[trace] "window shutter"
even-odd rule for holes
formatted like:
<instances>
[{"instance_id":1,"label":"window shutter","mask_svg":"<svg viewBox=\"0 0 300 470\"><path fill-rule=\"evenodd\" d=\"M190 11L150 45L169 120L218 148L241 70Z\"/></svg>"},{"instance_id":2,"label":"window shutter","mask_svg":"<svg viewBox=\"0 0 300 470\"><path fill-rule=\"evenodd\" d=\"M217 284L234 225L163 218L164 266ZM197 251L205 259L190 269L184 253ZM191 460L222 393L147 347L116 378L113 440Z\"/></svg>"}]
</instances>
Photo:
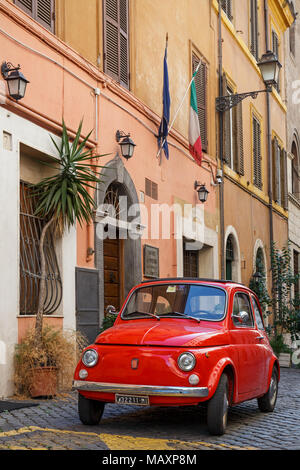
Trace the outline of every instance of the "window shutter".
<instances>
[{"instance_id":1,"label":"window shutter","mask_svg":"<svg viewBox=\"0 0 300 470\"><path fill-rule=\"evenodd\" d=\"M258 45L258 9L257 0L251 0L250 5L250 13L251 35L251 52L258 61L259 56Z\"/></svg>"},{"instance_id":2,"label":"window shutter","mask_svg":"<svg viewBox=\"0 0 300 470\"><path fill-rule=\"evenodd\" d=\"M197 102L199 122L200 128L202 147L203 151L207 152L208 143L207 122L207 65L202 61L198 71L195 77L195 83L197 98ZM200 59L193 53L192 60L192 68L194 73L199 63Z\"/></svg>"},{"instance_id":3,"label":"window shutter","mask_svg":"<svg viewBox=\"0 0 300 470\"><path fill-rule=\"evenodd\" d=\"M54 0L37 0L36 5L36 18L39 23L40 23L48 29L52 31L54 31L54 22L55 14L54 16L55 11L54 6Z\"/></svg>"},{"instance_id":4,"label":"window shutter","mask_svg":"<svg viewBox=\"0 0 300 470\"><path fill-rule=\"evenodd\" d=\"M230 137L231 133L230 126L230 111L228 110L223 113L223 159L227 165L230 165L231 161L231 144ZM223 74L222 83L223 84L222 89L223 87L222 95L224 96L228 95L228 85L227 81L226 74Z\"/></svg>"},{"instance_id":5,"label":"window shutter","mask_svg":"<svg viewBox=\"0 0 300 470\"><path fill-rule=\"evenodd\" d=\"M13 2L43 26L50 30L53 33L55 29L55 0L16 0Z\"/></svg>"},{"instance_id":6,"label":"window shutter","mask_svg":"<svg viewBox=\"0 0 300 470\"><path fill-rule=\"evenodd\" d=\"M288 210L288 193L287 184L288 186L287 177L287 153L285 149L281 149L281 197L282 207L286 210Z\"/></svg>"},{"instance_id":7,"label":"window shutter","mask_svg":"<svg viewBox=\"0 0 300 470\"><path fill-rule=\"evenodd\" d=\"M33 2L34 4L35 0L15 0L14 3L23 10L30 15L33 16Z\"/></svg>"},{"instance_id":8,"label":"window shutter","mask_svg":"<svg viewBox=\"0 0 300 470\"><path fill-rule=\"evenodd\" d=\"M128 0L120 0L120 80L121 84L128 88L129 86L129 61L128 38Z\"/></svg>"},{"instance_id":9,"label":"window shutter","mask_svg":"<svg viewBox=\"0 0 300 470\"><path fill-rule=\"evenodd\" d=\"M234 125L235 131L234 133L235 139L234 143L235 147L235 168L236 172L240 175L244 175L244 159L243 136L243 130L242 101L234 108Z\"/></svg>"},{"instance_id":10,"label":"window shutter","mask_svg":"<svg viewBox=\"0 0 300 470\"><path fill-rule=\"evenodd\" d=\"M253 179L254 185L260 189L262 188L262 181L261 160L261 127L259 122L254 116L253 118Z\"/></svg>"},{"instance_id":11,"label":"window shutter","mask_svg":"<svg viewBox=\"0 0 300 470\"><path fill-rule=\"evenodd\" d=\"M272 48L274 53L277 57L278 61L279 59L279 40L278 35L274 32L276 31L272 31ZM279 71L278 82L276 88L279 94L280 92L280 73Z\"/></svg>"},{"instance_id":12,"label":"window shutter","mask_svg":"<svg viewBox=\"0 0 300 470\"><path fill-rule=\"evenodd\" d=\"M280 148L276 136L273 140L273 199L276 203L281 204L281 200L280 181Z\"/></svg>"},{"instance_id":13,"label":"window shutter","mask_svg":"<svg viewBox=\"0 0 300 470\"><path fill-rule=\"evenodd\" d=\"M126 88L129 88L129 60L128 9L128 0L104 0L104 71Z\"/></svg>"},{"instance_id":14,"label":"window shutter","mask_svg":"<svg viewBox=\"0 0 300 470\"><path fill-rule=\"evenodd\" d=\"M232 20L233 19L232 14L232 0L220 0L222 8L230 20Z\"/></svg>"}]
</instances>

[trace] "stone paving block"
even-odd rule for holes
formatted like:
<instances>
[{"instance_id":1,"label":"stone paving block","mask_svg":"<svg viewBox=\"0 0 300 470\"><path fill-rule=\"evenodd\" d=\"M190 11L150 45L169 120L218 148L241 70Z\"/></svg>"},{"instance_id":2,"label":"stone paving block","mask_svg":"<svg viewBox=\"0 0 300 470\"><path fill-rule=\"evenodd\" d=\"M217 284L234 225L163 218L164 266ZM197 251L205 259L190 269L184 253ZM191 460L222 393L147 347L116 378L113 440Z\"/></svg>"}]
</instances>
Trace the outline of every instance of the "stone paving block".
<instances>
[{"instance_id":1,"label":"stone paving block","mask_svg":"<svg viewBox=\"0 0 300 470\"><path fill-rule=\"evenodd\" d=\"M181 450L223 450L255 448L266 449L300 449L300 370L284 369L282 373L277 404L274 413L261 413L258 409L256 399L242 404L230 409L227 432L224 436L214 437L209 435L206 424L206 411L204 407L164 408L144 408L127 406L119 407L113 404L106 405L100 426L83 426L79 419L77 409L77 393L71 393L67 399L41 400L37 407L16 410L0 413L0 449L47 449L51 450L66 449L78 449L97 450L113 448L124 450L137 446L148 448L163 448Z\"/></svg>"}]
</instances>

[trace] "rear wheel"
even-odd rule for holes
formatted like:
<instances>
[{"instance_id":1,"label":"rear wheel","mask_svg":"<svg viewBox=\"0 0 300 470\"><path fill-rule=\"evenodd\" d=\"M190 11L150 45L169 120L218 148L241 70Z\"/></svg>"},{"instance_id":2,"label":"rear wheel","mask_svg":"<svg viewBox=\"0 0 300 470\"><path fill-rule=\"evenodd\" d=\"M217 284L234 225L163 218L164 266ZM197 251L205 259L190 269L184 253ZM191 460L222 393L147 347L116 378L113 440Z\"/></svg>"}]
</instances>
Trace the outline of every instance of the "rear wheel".
<instances>
[{"instance_id":1,"label":"rear wheel","mask_svg":"<svg viewBox=\"0 0 300 470\"><path fill-rule=\"evenodd\" d=\"M105 403L100 401L88 399L79 393L78 400L78 409L79 417L82 423L88 425L96 425L100 422L104 409Z\"/></svg>"},{"instance_id":2,"label":"rear wheel","mask_svg":"<svg viewBox=\"0 0 300 470\"><path fill-rule=\"evenodd\" d=\"M266 394L261 397L257 399L259 409L263 412L271 412L274 410L277 398L278 390L278 373L276 368L274 366L272 373L270 384L269 388Z\"/></svg>"},{"instance_id":3,"label":"rear wheel","mask_svg":"<svg viewBox=\"0 0 300 470\"><path fill-rule=\"evenodd\" d=\"M214 395L208 403L207 412L207 421L208 427L210 434L215 435L221 435L225 433L227 425L228 409L229 405L228 394L228 379L226 374L223 374L220 379L217 389Z\"/></svg>"}]
</instances>

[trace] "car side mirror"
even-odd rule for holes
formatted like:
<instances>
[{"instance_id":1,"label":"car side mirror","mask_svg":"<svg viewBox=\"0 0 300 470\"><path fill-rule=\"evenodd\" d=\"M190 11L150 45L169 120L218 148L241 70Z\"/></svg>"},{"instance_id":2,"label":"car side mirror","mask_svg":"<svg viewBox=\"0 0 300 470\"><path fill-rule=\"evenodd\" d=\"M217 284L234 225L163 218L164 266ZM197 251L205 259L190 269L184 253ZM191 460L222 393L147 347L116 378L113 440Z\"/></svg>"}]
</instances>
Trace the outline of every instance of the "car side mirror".
<instances>
[{"instance_id":1,"label":"car side mirror","mask_svg":"<svg viewBox=\"0 0 300 470\"><path fill-rule=\"evenodd\" d=\"M108 305L106 308L106 314L111 315L117 316L119 312L117 312L116 308L112 305Z\"/></svg>"},{"instance_id":2,"label":"car side mirror","mask_svg":"<svg viewBox=\"0 0 300 470\"><path fill-rule=\"evenodd\" d=\"M239 323L244 324L248 323L249 319L249 315L246 311L242 311L237 314L233 315L232 314L232 318L237 320Z\"/></svg>"}]
</instances>

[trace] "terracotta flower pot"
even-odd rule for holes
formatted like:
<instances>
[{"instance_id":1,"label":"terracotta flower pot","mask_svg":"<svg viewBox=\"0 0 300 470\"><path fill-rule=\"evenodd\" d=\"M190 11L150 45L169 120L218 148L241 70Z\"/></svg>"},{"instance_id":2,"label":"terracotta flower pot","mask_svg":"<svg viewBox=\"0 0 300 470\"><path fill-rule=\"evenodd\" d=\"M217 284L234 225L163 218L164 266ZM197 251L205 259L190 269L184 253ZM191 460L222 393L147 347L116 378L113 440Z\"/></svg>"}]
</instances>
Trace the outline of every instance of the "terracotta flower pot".
<instances>
[{"instance_id":1,"label":"terracotta flower pot","mask_svg":"<svg viewBox=\"0 0 300 470\"><path fill-rule=\"evenodd\" d=\"M44 396L50 397L55 396L57 392L57 368L53 367L37 367L32 370L32 381L31 385L30 390L31 397L46 397Z\"/></svg>"}]
</instances>

